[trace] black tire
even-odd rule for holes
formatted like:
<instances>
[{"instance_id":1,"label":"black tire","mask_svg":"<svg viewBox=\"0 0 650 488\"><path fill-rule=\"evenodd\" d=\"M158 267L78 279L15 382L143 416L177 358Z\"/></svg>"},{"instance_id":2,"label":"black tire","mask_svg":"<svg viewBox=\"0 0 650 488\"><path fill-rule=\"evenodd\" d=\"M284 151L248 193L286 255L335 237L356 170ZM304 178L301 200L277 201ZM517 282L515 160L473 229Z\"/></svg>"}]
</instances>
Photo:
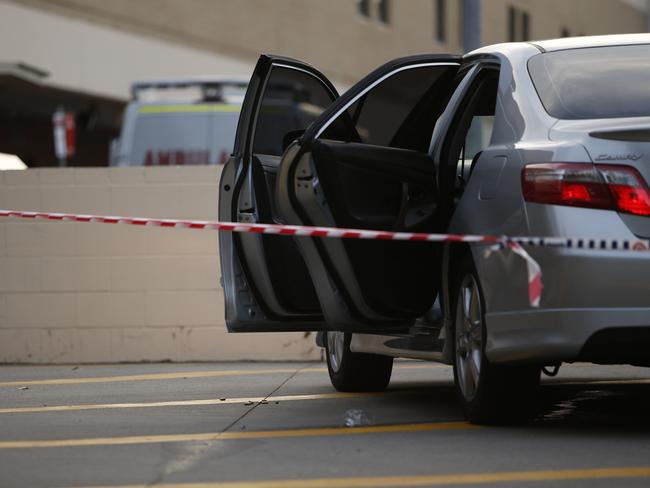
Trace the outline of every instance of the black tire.
<instances>
[{"instance_id":1,"label":"black tire","mask_svg":"<svg viewBox=\"0 0 650 488\"><path fill-rule=\"evenodd\" d=\"M328 370L331 382L335 389L342 392L373 392L385 390L389 383L392 374L393 358L376 354L356 353L350 351L351 333L325 332L324 338ZM336 354L334 350L330 351L332 341L335 337L339 339L339 348Z\"/></svg>"},{"instance_id":2,"label":"black tire","mask_svg":"<svg viewBox=\"0 0 650 488\"><path fill-rule=\"evenodd\" d=\"M466 255L460 264L454 285L452 298L454 359L454 380L457 396L465 415L470 422L478 424L509 424L522 422L534 415L541 370L538 365L500 365L490 363L485 354L486 332L484 312L485 308L484 299L477 273L470 255ZM480 335L474 326L478 322L474 317L479 317ZM477 293L478 302L472 301L471 293ZM477 379L473 387L468 375ZM461 301L461 296L465 297L465 307ZM479 305L478 313L472 306ZM479 336L481 344L476 344ZM478 363L478 375L475 367ZM474 291L469 291L470 286Z\"/></svg>"}]
</instances>

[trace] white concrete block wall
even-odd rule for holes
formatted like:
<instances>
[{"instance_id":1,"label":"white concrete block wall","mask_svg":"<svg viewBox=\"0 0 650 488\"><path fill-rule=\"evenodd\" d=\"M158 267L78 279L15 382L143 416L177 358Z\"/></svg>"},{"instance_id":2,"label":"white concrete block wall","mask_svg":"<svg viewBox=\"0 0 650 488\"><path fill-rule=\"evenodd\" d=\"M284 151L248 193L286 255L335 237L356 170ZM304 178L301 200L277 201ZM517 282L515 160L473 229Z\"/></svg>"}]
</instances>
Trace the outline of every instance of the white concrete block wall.
<instances>
[{"instance_id":1,"label":"white concrete block wall","mask_svg":"<svg viewBox=\"0 0 650 488\"><path fill-rule=\"evenodd\" d=\"M1 219L0 224L0 363L69 363L173 360L178 361L229 360L300 360L321 358L321 350L315 346L313 334L227 334L224 323L223 296L219 284L220 275L217 233L204 231L61 222L49 222ZM6 209L115 215L217 220L217 196L220 167L184 167L61 169L36 169L0 172L0 208Z\"/></svg>"}]
</instances>

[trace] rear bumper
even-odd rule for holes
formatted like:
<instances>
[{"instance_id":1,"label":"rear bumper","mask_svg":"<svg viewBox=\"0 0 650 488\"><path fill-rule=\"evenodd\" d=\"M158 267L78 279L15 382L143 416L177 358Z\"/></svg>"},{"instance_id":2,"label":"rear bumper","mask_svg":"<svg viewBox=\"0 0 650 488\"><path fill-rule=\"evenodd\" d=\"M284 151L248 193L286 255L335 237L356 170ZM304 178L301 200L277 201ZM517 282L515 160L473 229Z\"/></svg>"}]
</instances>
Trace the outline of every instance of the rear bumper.
<instances>
[{"instance_id":1,"label":"rear bumper","mask_svg":"<svg viewBox=\"0 0 650 488\"><path fill-rule=\"evenodd\" d=\"M486 314L487 334L486 353L489 360L496 363L513 362L535 362L548 363L566 361L586 361L608 363L650 364L650 307L639 308L546 309Z\"/></svg>"},{"instance_id":2,"label":"rear bumper","mask_svg":"<svg viewBox=\"0 0 650 488\"><path fill-rule=\"evenodd\" d=\"M646 363L650 365L650 268L650 253L629 251L592 251L551 248L528 250L542 268L543 289L540 309L530 308L527 299L525 262L509 253L496 253L488 259L478 258L479 273L486 301L486 322L488 335L486 346L487 357L494 362L534 361L545 363L582 360L609 363L640 363L647 355ZM647 353L640 354L639 346L647 347Z\"/></svg>"}]
</instances>

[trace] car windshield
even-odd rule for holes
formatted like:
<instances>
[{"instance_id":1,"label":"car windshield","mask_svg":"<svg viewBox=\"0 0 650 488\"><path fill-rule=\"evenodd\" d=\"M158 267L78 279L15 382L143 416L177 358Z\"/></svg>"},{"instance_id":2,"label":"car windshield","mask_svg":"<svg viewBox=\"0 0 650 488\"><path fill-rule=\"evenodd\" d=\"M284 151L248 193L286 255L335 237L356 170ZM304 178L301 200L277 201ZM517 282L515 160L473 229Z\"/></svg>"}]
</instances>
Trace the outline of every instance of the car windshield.
<instances>
[{"instance_id":1,"label":"car windshield","mask_svg":"<svg viewBox=\"0 0 650 488\"><path fill-rule=\"evenodd\" d=\"M650 116L650 45L631 45L576 49L540 54L530 59L528 69L533 82L546 111L552 116L559 119L588 119Z\"/></svg>"}]
</instances>

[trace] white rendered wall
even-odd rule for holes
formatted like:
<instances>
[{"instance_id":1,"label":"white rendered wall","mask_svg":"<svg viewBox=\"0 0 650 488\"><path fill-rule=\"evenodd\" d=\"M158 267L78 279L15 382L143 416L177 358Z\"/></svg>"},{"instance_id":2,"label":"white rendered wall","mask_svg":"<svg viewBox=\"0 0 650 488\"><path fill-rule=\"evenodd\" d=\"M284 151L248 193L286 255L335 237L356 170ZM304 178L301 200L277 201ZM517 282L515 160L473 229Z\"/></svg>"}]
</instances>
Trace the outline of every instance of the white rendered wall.
<instances>
[{"instance_id":1,"label":"white rendered wall","mask_svg":"<svg viewBox=\"0 0 650 488\"><path fill-rule=\"evenodd\" d=\"M232 360L292 360L321 359L321 350L315 345L314 334L226 334L216 232L181 229L1 219L0 224L0 363L78 363L169 360L175 361ZM36 169L0 172L0 208L6 209L217 220L219 166L179 167L66 169Z\"/></svg>"}]
</instances>

